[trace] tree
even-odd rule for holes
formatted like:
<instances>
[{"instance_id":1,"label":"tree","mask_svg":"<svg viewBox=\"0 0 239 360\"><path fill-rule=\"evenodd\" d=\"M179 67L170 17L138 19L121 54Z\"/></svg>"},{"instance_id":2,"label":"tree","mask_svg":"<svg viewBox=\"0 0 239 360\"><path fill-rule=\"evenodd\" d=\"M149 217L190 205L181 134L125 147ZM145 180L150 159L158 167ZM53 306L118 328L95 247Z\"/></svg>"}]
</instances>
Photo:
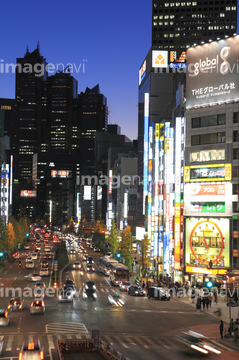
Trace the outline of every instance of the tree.
<instances>
[{"instance_id":1,"label":"tree","mask_svg":"<svg viewBox=\"0 0 239 360\"><path fill-rule=\"evenodd\" d=\"M0 250L5 252L6 244L6 237L5 230L6 232L6 227L3 222L4 221L0 220Z\"/></svg>"},{"instance_id":2,"label":"tree","mask_svg":"<svg viewBox=\"0 0 239 360\"><path fill-rule=\"evenodd\" d=\"M142 269L143 274L144 276L147 270L146 269L151 266L150 255L150 245L151 247L150 240L147 234L145 234L143 239L141 243L141 250L140 257L138 257L138 262L140 265Z\"/></svg>"},{"instance_id":3,"label":"tree","mask_svg":"<svg viewBox=\"0 0 239 360\"><path fill-rule=\"evenodd\" d=\"M132 238L131 227L128 225L124 231L122 233L121 249L121 253L124 257L124 262L127 267L130 267L131 263L132 242Z\"/></svg>"},{"instance_id":4,"label":"tree","mask_svg":"<svg viewBox=\"0 0 239 360\"><path fill-rule=\"evenodd\" d=\"M114 255L118 249L118 232L116 228L116 224L114 220L112 220L111 224L110 235L109 233L108 241L111 247L111 251Z\"/></svg>"},{"instance_id":5,"label":"tree","mask_svg":"<svg viewBox=\"0 0 239 360\"><path fill-rule=\"evenodd\" d=\"M95 226L94 231L97 233L105 233L107 229L106 225L105 225L103 220L97 220Z\"/></svg>"},{"instance_id":6,"label":"tree","mask_svg":"<svg viewBox=\"0 0 239 360\"><path fill-rule=\"evenodd\" d=\"M69 233L73 233L74 229L74 222L72 217L69 221L68 226L68 231Z\"/></svg>"},{"instance_id":7,"label":"tree","mask_svg":"<svg viewBox=\"0 0 239 360\"><path fill-rule=\"evenodd\" d=\"M9 222L6 228L6 243L8 251L8 255L16 246L16 240L17 242L16 236L14 231L13 226L11 222Z\"/></svg>"}]
</instances>

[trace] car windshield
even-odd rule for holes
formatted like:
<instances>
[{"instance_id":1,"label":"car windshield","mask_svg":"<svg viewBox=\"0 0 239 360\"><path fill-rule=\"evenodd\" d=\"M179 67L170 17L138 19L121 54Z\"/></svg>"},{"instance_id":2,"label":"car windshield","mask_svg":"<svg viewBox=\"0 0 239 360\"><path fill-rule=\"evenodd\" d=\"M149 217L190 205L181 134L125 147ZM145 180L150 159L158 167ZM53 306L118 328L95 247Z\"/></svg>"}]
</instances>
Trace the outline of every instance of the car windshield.
<instances>
[{"instance_id":1,"label":"car windshield","mask_svg":"<svg viewBox=\"0 0 239 360\"><path fill-rule=\"evenodd\" d=\"M5 318L5 312L1 312L0 314L0 318Z\"/></svg>"},{"instance_id":2,"label":"car windshield","mask_svg":"<svg viewBox=\"0 0 239 360\"><path fill-rule=\"evenodd\" d=\"M88 281L90 282L86 282L86 285L89 287L93 287L94 286L94 282L92 281Z\"/></svg>"},{"instance_id":3,"label":"car windshield","mask_svg":"<svg viewBox=\"0 0 239 360\"><path fill-rule=\"evenodd\" d=\"M38 301L36 301L32 304L35 306L41 306L42 305L42 301L37 300Z\"/></svg>"},{"instance_id":4,"label":"car windshield","mask_svg":"<svg viewBox=\"0 0 239 360\"><path fill-rule=\"evenodd\" d=\"M20 303L20 299L18 298L16 299L12 299L10 300L10 304L11 304L15 303L13 302Z\"/></svg>"}]
</instances>

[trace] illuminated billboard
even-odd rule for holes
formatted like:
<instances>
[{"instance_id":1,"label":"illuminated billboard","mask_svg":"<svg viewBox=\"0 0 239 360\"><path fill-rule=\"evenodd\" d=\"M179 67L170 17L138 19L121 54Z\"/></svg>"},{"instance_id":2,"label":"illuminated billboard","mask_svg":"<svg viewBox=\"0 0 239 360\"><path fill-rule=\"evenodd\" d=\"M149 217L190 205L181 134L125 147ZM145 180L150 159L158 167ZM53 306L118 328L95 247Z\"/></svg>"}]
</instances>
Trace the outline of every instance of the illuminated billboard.
<instances>
[{"instance_id":1,"label":"illuminated billboard","mask_svg":"<svg viewBox=\"0 0 239 360\"><path fill-rule=\"evenodd\" d=\"M147 195L148 185L148 170L149 150L149 93L145 93L144 96L144 164L143 191L143 216L145 213L145 199Z\"/></svg>"},{"instance_id":2,"label":"illuminated billboard","mask_svg":"<svg viewBox=\"0 0 239 360\"><path fill-rule=\"evenodd\" d=\"M229 219L221 218L202 219L200 220L197 218L186 219L186 264L196 266L208 266L210 261L212 261L213 267L230 267L230 240L229 223Z\"/></svg>"},{"instance_id":3,"label":"illuminated billboard","mask_svg":"<svg viewBox=\"0 0 239 360\"><path fill-rule=\"evenodd\" d=\"M72 178L72 171L70 170L51 170L51 177L54 178Z\"/></svg>"},{"instance_id":4,"label":"illuminated billboard","mask_svg":"<svg viewBox=\"0 0 239 360\"><path fill-rule=\"evenodd\" d=\"M36 190L21 190L20 192L20 196L23 197L36 197L37 195L37 194Z\"/></svg>"},{"instance_id":5,"label":"illuminated billboard","mask_svg":"<svg viewBox=\"0 0 239 360\"><path fill-rule=\"evenodd\" d=\"M220 104L237 100L239 99L239 79L238 70L239 48L239 37L237 36L231 38L225 39L187 49L187 76L186 81L187 85L186 89L187 109L198 107Z\"/></svg>"},{"instance_id":6,"label":"illuminated billboard","mask_svg":"<svg viewBox=\"0 0 239 360\"><path fill-rule=\"evenodd\" d=\"M84 186L84 200L91 200L91 186Z\"/></svg>"},{"instance_id":7,"label":"illuminated billboard","mask_svg":"<svg viewBox=\"0 0 239 360\"><path fill-rule=\"evenodd\" d=\"M213 184L207 185L196 184L191 187L191 196L199 196L204 195L208 196L212 195L216 196L225 195L225 184L221 184L217 185Z\"/></svg>"},{"instance_id":8,"label":"illuminated billboard","mask_svg":"<svg viewBox=\"0 0 239 360\"><path fill-rule=\"evenodd\" d=\"M215 165L201 165L189 166L185 166L184 171L184 181L187 182L192 182L213 181L230 181L231 179L231 164L219 164Z\"/></svg>"},{"instance_id":9,"label":"illuminated billboard","mask_svg":"<svg viewBox=\"0 0 239 360\"><path fill-rule=\"evenodd\" d=\"M145 60L142 65L139 71L139 86L143 80L146 76L146 60Z\"/></svg>"},{"instance_id":10,"label":"illuminated billboard","mask_svg":"<svg viewBox=\"0 0 239 360\"><path fill-rule=\"evenodd\" d=\"M152 67L155 68L167 68L168 66L168 51L157 50L153 50L152 53Z\"/></svg>"}]
</instances>

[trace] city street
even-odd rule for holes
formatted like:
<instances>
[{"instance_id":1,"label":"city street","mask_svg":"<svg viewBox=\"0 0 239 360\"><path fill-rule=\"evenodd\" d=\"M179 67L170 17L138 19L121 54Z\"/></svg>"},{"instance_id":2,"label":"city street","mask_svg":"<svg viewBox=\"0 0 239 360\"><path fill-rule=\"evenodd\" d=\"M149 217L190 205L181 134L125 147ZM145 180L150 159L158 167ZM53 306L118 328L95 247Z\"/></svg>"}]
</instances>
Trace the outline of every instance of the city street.
<instances>
[{"instance_id":1,"label":"city street","mask_svg":"<svg viewBox=\"0 0 239 360\"><path fill-rule=\"evenodd\" d=\"M210 334L211 329L218 328L218 333L212 342L222 352L219 359L232 359L239 355L233 351L238 350L238 345L227 340L219 341L219 320L202 312L201 316L196 316L196 311L193 307L175 299L167 301L150 300L146 297L136 297L130 296L126 293L120 293L125 302L123 308L115 308L108 302L108 294L115 292L120 292L118 288L110 286L109 279L99 272L98 264L101 254L87 248L88 254L94 257L96 273L86 273L86 262L82 260L82 254L68 255L71 263L63 275L63 279L73 279L79 296L75 297L72 303L59 303L56 296L45 298L46 311L44 315L30 315L29 309L32 298L24 296L24 311L14 311L10 313L10 325L1 329L1 337L4 341L4 350L2 355L5 359L16 358L23 340L39 339L44 346L46 358L57 359L56 346L56 339L90 338L92 330L99 330L101 339L113 346L130 359L157 359L160 353L162 359L185 359L188 355L181 351L175 343L175 336L184 330L200 331L204 335ZM5 287L22 288L28 287L33 288L35 284L25 280L24 276L30 273L32 269L19 268L18 261L8 265L1 275L1 289ZM87 279L94 280L97 290L97 300L88 299L83 300L82 293L82 287ZM72 265L75 260L80 261L84 271L83 277L78 270L73 269ZM6 308L12 294L7 297L1 297L1 307ZM42 281L46 281L46 286L49 287L50 277L44 277ZM39 270L40 262L43 254L37 262L37 271ZM217 358L214 354L211 359Z\"/></svg>"}]
</instances>

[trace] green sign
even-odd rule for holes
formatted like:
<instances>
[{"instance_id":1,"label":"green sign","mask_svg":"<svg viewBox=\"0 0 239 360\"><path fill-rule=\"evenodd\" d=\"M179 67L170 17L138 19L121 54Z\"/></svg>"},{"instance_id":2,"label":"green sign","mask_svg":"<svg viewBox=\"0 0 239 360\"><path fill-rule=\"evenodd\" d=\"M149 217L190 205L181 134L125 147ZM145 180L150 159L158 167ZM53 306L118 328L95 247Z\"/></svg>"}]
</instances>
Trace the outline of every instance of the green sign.
<instances>
[{"instance_id":1,"label":"green sign","mask_svg":"<svg viewBox=\"0 0 239 360\"><path fill-rule=\"evenodd\" d=\"M232 216L233 221L234 220L238 220L238 213L233 213Z\"/></svg>"},{"instance_id":2,"label":"green sign","mask_svg":"<svg viewBox=\"0 0 239 360\"><path fill-rule=\"evenodd\" d=\"M192 210L193 212L197 212L204 213L202 212L213 213L225 213L225 202L208 202L204 203L192 203Z\"/></svg>"}]
</instances>

